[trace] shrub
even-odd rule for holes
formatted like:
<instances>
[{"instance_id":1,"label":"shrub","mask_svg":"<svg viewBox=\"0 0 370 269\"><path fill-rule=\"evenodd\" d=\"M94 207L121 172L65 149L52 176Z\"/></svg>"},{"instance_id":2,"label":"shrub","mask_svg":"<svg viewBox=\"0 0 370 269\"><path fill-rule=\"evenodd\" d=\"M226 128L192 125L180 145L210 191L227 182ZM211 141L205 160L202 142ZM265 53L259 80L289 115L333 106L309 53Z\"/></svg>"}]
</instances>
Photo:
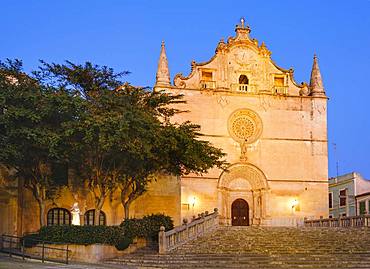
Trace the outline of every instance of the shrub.
<instances>
[{"instance_id":1,"label":"shrub","mask_svg":"<svg viewBox=\"0 0 370 269\"><path fill-rule=\"evenodd\" d=\"M133 243L133 239L132 237L124 236L122 237L121 237L116 245L115 244L116 249L121 250L122 250L126 249L129 245Z\"/></svg>"},{"instance_id":2,"label":"shrub","mask_svg":"<svg viewBox=\"0 0 370 269\"><path fill-rule=\"evenodd\" d=\"M46 241L60 243L81 244L85 245L94 244L102 244L115 245L119 242L121 237L123 237L123 229L119 226L73 226L44 226L39 230L38 234L34 234L26 235L24 238L26 245L32 245L32 243L37 244L36 240Z\"/></svg>"},{"instance_id":3,"label":"shrub","mask_svg":"<svg viewBox=\"0 0 370 269\"><path fill-rule=\"evenodd\" d=\"M34 234L30 234L23 237L26 247L33 247L41 241L57 243L62 243L86 245L93 244L101 244L114 245L119 250L124 250L133 242L133 238L140 237L154 241L158 241L158 233L161 226L165 226L165 230L169 230L173 228L173 222L171 218L162 214L153 214L148 216L144 216L143 219L129 219L122 222L120 226L56 226L45 226L40 229L38 233Z\"/></svg>"},{"instance_id":4,"label":"shrub","mask_svg":"<svg viewBox=\"0 0 370 269\"><path fill-rule=\"evenodd\" d=\"M151 215L145 216L141 219L129 219L122 222L121 227L123 227L123 231L126 236L131 238L138 237L143 237L154 241L158 241L158 234L161 226L164 226L166 231L172 229L174 226L171 217L167 216L163 214L153 214Z\"/></svg>"}]
</instances>

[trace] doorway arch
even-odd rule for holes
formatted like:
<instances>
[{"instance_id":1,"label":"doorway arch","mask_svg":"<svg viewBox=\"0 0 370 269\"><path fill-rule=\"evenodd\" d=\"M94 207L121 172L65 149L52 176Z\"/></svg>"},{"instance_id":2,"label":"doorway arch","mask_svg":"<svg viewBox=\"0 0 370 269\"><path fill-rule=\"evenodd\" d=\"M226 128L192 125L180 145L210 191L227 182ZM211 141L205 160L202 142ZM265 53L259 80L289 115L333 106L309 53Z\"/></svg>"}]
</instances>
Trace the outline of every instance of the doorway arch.
<instances>
[{"instance_id":1,"label":"doorway arch","mask_svg":"<svg viewBox=\"0 0 370 269\"><path fill-rule=\"evenodd\" d=\"M249 225L260 225L268 219L267 211L268 209L268 194L269 190L267 180L263 172L255 166L249 163L237 163L228 167L227 171L223 171L220 176L218 182L218 206L220 214L220 223L226 225L233 225L232 206L233 202L238 199L242 199L247 202L249 210Z\"/></svg>"},{"instance_id":2,"label":"doorway arch","mask_svg":"<svg viewBox=\"0 0 370 269\"><path fill-rule=\"evenodd\" d=\"M232 226L249 226L249 206L247 202L243 199L239 198L234 201L231 206L232 224Z\"/></svg>"}]
</instances>

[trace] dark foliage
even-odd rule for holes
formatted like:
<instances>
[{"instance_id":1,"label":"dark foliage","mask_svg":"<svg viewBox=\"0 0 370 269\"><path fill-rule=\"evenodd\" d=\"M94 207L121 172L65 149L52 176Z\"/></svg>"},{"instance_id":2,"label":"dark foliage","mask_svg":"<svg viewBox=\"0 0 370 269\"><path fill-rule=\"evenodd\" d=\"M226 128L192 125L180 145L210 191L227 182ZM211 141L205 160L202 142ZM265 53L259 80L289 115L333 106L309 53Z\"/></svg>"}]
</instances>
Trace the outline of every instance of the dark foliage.
<instances>
[{"instance_id":1,"label":"dark foliage","mask_svg":"<svg viewBox=\"0 0 370 269\"><path fill-rule=\"evenodd\" d=\"M166 231L170 230L174 227L172 218L163 214L153 214L151 215L145 216L141 219L130 219L124 220L120 226L123 227L123 230L126 236L132 238L137 237L141 237L149 239L149 240L158 241L158 235L161 226L164 226Z\"/></svg>"},{"instance_id":2,"label":"dark foliage","mask_svg":"<svg viewBox=\"0 0 370 269\"><path fill-rule=\"evenodd\" d=\"M43 242L48 243L63 243L84 245L97 244L101 244L114 245L119 250L124 250L132 243L134 238L145 238L157 242L158 240L158 234L161 226L164 226L167 231L174 227L171 217L161 214L151 214L153 215L144 216L143 219L130 219L123 221L120 226L66 226L45 226L40 229L38 233L26 235L23 238L26 247L31 247Z\"/></svg>"},{"instance_id":3,"label":"dark foliage","mask_svg":"<svg viewBox=\"0 0 370 269\"><path fill-rule=\"evenodd\" d=\"M37 234L33 234L27 235L23 238L26 240L26 245L35 244L39 242L38 240L47 242L60 243L79 244L84 245L95 244L99 244L116 245L123 236L123 231L122 227L118 226L69 226L45 226L41 228Z\"/></svg>"}]
</instances>

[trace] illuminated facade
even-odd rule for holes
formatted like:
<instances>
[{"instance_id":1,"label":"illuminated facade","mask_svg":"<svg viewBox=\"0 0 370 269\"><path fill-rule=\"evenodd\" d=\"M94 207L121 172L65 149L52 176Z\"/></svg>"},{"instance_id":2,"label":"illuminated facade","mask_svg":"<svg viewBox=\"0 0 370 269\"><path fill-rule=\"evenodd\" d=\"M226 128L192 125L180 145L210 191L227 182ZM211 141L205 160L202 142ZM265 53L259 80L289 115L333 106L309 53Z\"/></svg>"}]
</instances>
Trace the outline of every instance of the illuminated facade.
<instances>
[{"instance_id":1,"label":"illuminated facade","mask_svg":"<svg viewBox=\"0 0 370 269\"><path fill-rule=\"evenodd\" d=\"M189 175L181 178L181 218L191 218L192 213L219 208L222 223L230 225L294 225L305 217L312 218L326 217L328 213L328 202L327 113L327 102L316 55L313 64L310 83L297 84L294 80L292 69L286 70L276 65L271 59L271 53L264 44L250 37L250 28L242 21L236 28L236 36L219 42L214 55L209 61L202 63L191 62L191 73L186 77L177 73L171 85L165 48L163 42L159 61L155 91L163 90L176 94L183 94L187 104L178 105L180 109L190 112L178 114L175 120L179 122L189 120L200 125L204 137L227 154L227 160L230 165L227 172L214 169L205 175Z\"/></svg>"},{"instance_id":2,"label":"illuminated facade","mask_svg":"<svg viewBox=\"0 0 370 269\"><path fill-rule=\"evenodd\" d=\"M328 217L328 167L327 144L327 101L316 56L313 64L310 83L297 84L294 80L292 69L286 70L277 66L271 59L271 53L264 44L250 37L250 28L242 22L236 28L236 36L218 42L215 54L208 62L202 63L191 62L191 73L186 78L181 74L176 75L171 83L164 43L162 45L154 91L164 90L176 94L183 94L187 103L178 105L180 109L190 111L176 115L174 120L180 122L189 120L201 126L202 139L207 139L227 153L227 161L230 165L227 171L212 169L205 175L188 175L181 178L163 176L149 186L149 190L132 204L129 217L139 217L152 213L164 213L173 217L176 226L185 218L189 219L201 212L219 209L221 223L227 225L294 225L306 218ZM38 205L31 193L16 185L8 187L3 184L0 176L0 233L19 234L35 231L40 228ZM60 190L60 195L46 204L44 220L47 225L56 225L78 223L85 225L94 224L94 200L85 189L75 190L71 187L65 187ZM118 225L124 216L119 193L114 193L104 204L98 222L103 225Z\"/></svg>"}]
</instances>

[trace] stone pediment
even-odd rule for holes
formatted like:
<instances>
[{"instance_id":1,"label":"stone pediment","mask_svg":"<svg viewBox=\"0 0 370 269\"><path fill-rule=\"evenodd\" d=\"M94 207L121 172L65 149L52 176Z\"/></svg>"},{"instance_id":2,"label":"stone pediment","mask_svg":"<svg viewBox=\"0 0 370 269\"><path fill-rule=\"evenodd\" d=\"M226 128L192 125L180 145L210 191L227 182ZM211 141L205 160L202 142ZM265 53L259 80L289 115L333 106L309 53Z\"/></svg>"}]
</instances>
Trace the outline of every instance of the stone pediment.
<instances>
[{"instance_id":1,"label":"stone pediment","mask_svg":"<svg viewBox=\"0 0 370 269\"><path fill-rule=\"evenodd\" d=\"M208 90L215 91L226 91L240 93L258 94L263 93L283 95L307 95L302 93L306 92L307 85L304 83L301 85L297 85L293 78L293 69L287 70L279 67L272 61L270 52L262 41L261 45L256 39L251 39L249 35L251 29L243 23L235 28L236 36L227 38L227 42L221 39L216 48L215 54L209 61L201 63L192 62L190 76L184 77L181 73L174 76L174 84L175 88Z\"/></svg>"}]
</instances>

